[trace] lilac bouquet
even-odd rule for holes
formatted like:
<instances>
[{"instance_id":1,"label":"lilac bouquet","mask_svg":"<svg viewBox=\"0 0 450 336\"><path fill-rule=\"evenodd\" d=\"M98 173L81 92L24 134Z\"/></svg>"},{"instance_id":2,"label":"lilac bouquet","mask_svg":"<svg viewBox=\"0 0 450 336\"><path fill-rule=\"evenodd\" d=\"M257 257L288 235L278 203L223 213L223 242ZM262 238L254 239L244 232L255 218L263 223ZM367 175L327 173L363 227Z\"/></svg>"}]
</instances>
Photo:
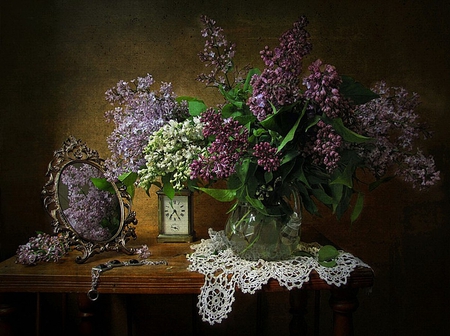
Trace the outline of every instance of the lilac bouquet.
<instances>
[{"instance_id":1,"label":"lilac bouquet","mask_svg":"<svg viewBox=\"0 0 450 336\"><path fill-rule=\"evenodd\" d=\"M370 90L348 76L340 75L334 66L315 59L304 72L303 63L312 50L306 17L302 17L280 37L278 46L273 49L266 46L260 53L265 67L261 70L247 66L239 69L234 62L235 44L229 43L220 27L206 16L201 16L205 48L199 55L200 59L210 71L197 76L197 80L218 89L225 100L215 107L207 107L200 99L189 97L177 97L169 91L170 84L164 84L160 95L149 91L149 85L153 83L151 77L135 80L136 88L132 90L127 83L119 82L116 89L107 91L107 100L124 105L108 113L108 119L116 121L116 128L107 140L113 153L110 162L114 172L136 171L143 186L147 190L153 184L161 186L171 196L176 188L187 187L203 191L222 201L237 200L249 204L263 214L279 216L280 208L288 214L291 210L283 201L293 188L299 193L304 208L313 215L318 213L317 202L325 204L340 218L352 206L351 220L355 220L362 209L364 198L361 186L368 184L370 190L398 175L419 190L433 185L439 178L433 159L414 147L414 143L420 136L429 134L414 111L419 103L417 94L409 94L404 88L390 87L380 81ZM358 170L370 172L374 179L368 182L358 179ZM213 182L226 179L227 187L223 189L214 188ZM186 160L174 157L182 148L187 150L182 154ZM155 167L164 160L181 163L171 165L167 163Z\"/></svg>"}]
</instances>

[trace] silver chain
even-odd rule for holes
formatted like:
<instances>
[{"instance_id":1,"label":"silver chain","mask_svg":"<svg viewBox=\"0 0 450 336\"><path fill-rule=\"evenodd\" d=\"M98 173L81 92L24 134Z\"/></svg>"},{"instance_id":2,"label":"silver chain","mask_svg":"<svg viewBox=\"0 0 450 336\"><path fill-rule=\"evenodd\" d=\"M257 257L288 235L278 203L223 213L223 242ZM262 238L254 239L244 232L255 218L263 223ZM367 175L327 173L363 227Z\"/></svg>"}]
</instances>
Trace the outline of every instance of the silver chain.
<instances>
[{"instance_id":1,"label":"silver chain","mask_svg":"<svg viewBox=\"0 0 450 336\"><path fill-rule=\"evenodd\" d=\"M88 298L92 301L96 301L99 296L97 289L99 281L100 275L105 272L118 267L129 266L157 265L168 265L167 261L163 260L156 261L148 260L144 260L132 259L127 261L112 260L102 264L97 265L91 269L91 274L92 278L91 287L87 294Z\"/></svg>"}]
</instances>

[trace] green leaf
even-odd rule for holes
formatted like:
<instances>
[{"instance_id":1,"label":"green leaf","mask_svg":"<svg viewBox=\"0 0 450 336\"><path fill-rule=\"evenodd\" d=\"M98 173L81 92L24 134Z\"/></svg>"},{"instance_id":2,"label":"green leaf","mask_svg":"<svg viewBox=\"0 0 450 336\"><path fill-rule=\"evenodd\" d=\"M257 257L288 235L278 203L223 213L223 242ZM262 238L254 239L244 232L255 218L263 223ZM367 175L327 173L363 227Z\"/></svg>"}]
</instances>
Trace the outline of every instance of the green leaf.
<instances>
[{"instance_id":1,"label":"green leaf","mask_svg":"<svg viewBox=\"0 0 450 336\"><path fill-rule=\"evenodd\" d=\"M332 184L334 185L330 185L330 188L333 200L334 200L334 203L332 205L333 213L335 213L339 204L341 201L343 195L343 191L344 187L342 184Z\"/></svg>"},{"instance_id":2,"label":"green leaf","mask_svg":"<svg viewBox=\"0 0 450 336\"><path fill-rule=\"evenodd\" d=\"M116 191L111 183L105 178L90 178L90 179L96 188L103 191L107 191L111 193L111 194L115 194Z\"/></svg>"},{"instance_id":3,"label":"green leaf","mask_svg":"<svg viewBox=\"0 0 450 336\"><path fill-rule=\"evenodd\" d=\"M314 169L312 167L308 167L307 166L308 170L304 175L311 186L314 185L328 184L330 176L326 173L320 170Z\"/></svg>"},{"instance_id":4,"label":"green leaf","mask_svg":"<svg viewBox=\"0 0 450 336\"><path fill-rule=\"evenodd\" d=\"M233 118L238 121L241 125L247 125L254 121L257 118L253 115L237 115L239 116L234 116Z\"/></svg>"},{"instance_id":5,"label":"green leaf","mask_svg":"<svg viewBox=\"0 0 450 336\"><path fill-rule=\"evenodd\" d=\"M206 104L201 100L193 97L185 96L181 96L176 98L176 101L179 102L183 101L187 101L188 103L189 112L191 116L197 116L204 112L207 108Z\"/></svg>"},{"instance_id":6,"label":"green leaf","mask_svg":"<svg viewBox=\"0 0 450 336\"><path fill-rule=\"evenodd\" d=\"M303 184L301 183L297 183L296 186L301 196L303 206L309 213L314 215L318 215L318 208L309 195L307 190Z\"/></svg>"},{"instance_id":7,"label":"green leaf","mask_svg":"<svg viewBox=\"0 0 450 336\"><path fill-rule=\"evenodd\" d=\"M118 177L118 179L122 184L126 186L126 190L132 198L134 198L135 192L135 183L139 175L135 172L127 172L129 173L124 173Z\"/></svg>"},{"instance_id":8,"label":"green leaf","mask_svg":"<svg viewBox=\"0 0 450 336\"><path fill-rule=\"evenodd\" d=\"M234 200L236 197L236 190L226 189L209 188L195 187L197 189L211 196L217 200L223 202L228 202Z\"/></svg>"},{"instance_id":9,"label":"green leaf","mask_svg":"<svg viewBox=\"0 0 450 336\"><path fill-rule=\"evenodd\" d=\"M294 175L298 181L303 182L303 184L307 187L311 189L311 187L303 169L304 160L303 158L299 160L297 160L297 166L295 170L294 171Z\"/></svg>"},{"instance_id":10,"label":"green leaf","mask_svg":"<svg viewBox=\"0 0 450 336\"><path fill-rule=\"evenodd\" d=\"M337 184L342 184L350 188L354 187L353 186L353 179L355 172L361 161L361 159L355 152L346 150L348 151L344 151L341 155L340 166L335 171L332 176L331 180L330 185Z\"/></svg>"},{"instance_id":11,"label":"green leaf","mask_svg":"<svg viewBox=\"0 0 450 336\"><path fill-rule=\"evenodd\" d=\"M353 184L353 172L350 168L349 166L346 166L344 170L345 171L336 170L330 183L330 185L344 185L350 188L352 188Z\"/></svg>"},{"instance_id":12,"label":"green leaf","mask_svg":"<svg viewBox=\"0 0 450 336\"><path fill-rule=\"evenodd\" d=\"M173 187L172 183L170 182L171 176L169 173L168 175L166 175L162 176L163 187L163 191L166 196L170 199L172 200L174 198L175 194L175 190Z\"/></svg>"},{"instance_id":13,"label":"green leaf","mask_svg":"<svg viewBox=\"0 0 450 336\"><path fill-rule=\"evenodd\" d=\"M239 189L243 186L243 182L241 180L236 174L232 174L228 179L227 184L228 189L235 190Z\"/></svg>"},{"instance_id":14,"label":"green leaf","mask_svg":"<svg viewBox=\"0 0 450 336\"><path fill-rule=\"evenodd\" d=\"M256 163L252 163L249 158L243 160L241 164L236 165L236 173L239 178L242 182L242 183L246 183L248 181L249 177L254 176L255 173L257 168L258 167Z\"/></svg>"},{"instance_id":15,"label":"green leaf","mask_svg":"<svg viewBox=\"0 0 450 336\"><path fill-rule=\"evenodd\" d=\"M328 267L332 267L336 266L336 259L339 255L339 252L334 246L330 245L324 245L319 249L318 256L318 261L321 266Z\"/></svg>"},{"instance_id":16,"label":"green leaf","mask_svg":"<svg viewBox=\"0 0 450 336\"><path fill-rule=\"evenodd\" d=\"M281 170L281 176L282 182L288 181L289 182L295 179L297 179L298 176L294 174L291 175L291 172L293 172L293 170L296 164L296 161L292 160L286 164L284 164Z\"/></svg>"},{"instance_id":17,"label":"green leaf","mask_svg":"<svg viewBox=\"0 0 450 336\"><path fill-rule=\"evenodd\" d=\"M247 194L252 195L252 196L255 195L257 190L260 183L260 182L257 177L253 174L249 174L247 177L245 186L247 191Z\"/></svg>"},{"instance_id":18,"label":"green leaf","mask_svg":"<svg viewBox=\"0 0 450 336\"><path fill-rule=\"evenodd\" d=\"M313 195L322 203L326 205L332 205L336 203L337 202L322 189L319 189L315 188L311 190Z\"/></svg>"},{"instance_id":19,"label":"green leaf","mask_svg":"<svg viewBox=\"0 0 450 336\"><path fill-rule=\"evenodd\" d=\"M370 140L372 140L372 138L361 135L347 128L343 123L342 119L340 118L329 118L324 115L321 117L324 122L331 125L338 134L342 136L344 140L348 142L361 143L366 142Z\"/></svg>"},{"instance_id":20,"label":"green leaf","mask_svg":"<svg viewBox=\"0 0 450 336\"><path fill-rule=\"evenodd\" d=\"M393 179L396 176L389 176L387 177L383 177L385 178L378 179L374 182L369 185L369 191L372 191L378 187L382 184L387 182Z\"/></svg>"},{"instance_id":21,"label":"green leaf","mask_svg":"<svg viewBox=\"0 0 450 336\"><path fill-rule=\"evenodd\" d=\"M340 93L346 97L352 100L353 103L357 105L364 104L374 99L379 98L379 95L375 93L369 89L363 86L361 83L357 82L352 78L348 76L341 76L342 83L339 89Z\"/></svg>"},{"instance_id":22,"label":"green leaf","mask_svg":"<svg viewBox=\"0 0 450 336\"><path fill-rule=\"evenodd\" d=\"M136 188L134 184L132 184L128 186L126 188L127 193L131 196L132 200L133 199L135 194L135 190Z\"/></svg>"},{"instance_id":23,"label":"green leaf","mask_svg":"<svg viewBox=\"0 0 450 336\"><path fill-rule=\"evenodd\" d=\"M293 150L286 152L283 156L281 161L281 165L283 165L290 162L296 158L300 155L300 151L296 150Z\"/></svg>"},{"instance_id":24,"label":"green leaf","mask_svg":"<svg viewBox=\"0 0 450 336\"><path fill-rule=\"evenodd\" d=\"M259 137L263 134L267 132L266 130L262 128L258 128L258 129L253 130L253 135L257 137Z\"/></svg>"},{"instance_id":25,"label":"green leaf","mask_svg":"<svg viewBox=\"0 0 450 336\"><path fill-rule=\"evenodd\" d=\"M280 123L280 118L278 114L274 113L270 115L265 119L260 122L260 123L265 129L269 130L274 131L280 134L284 134L284 129L282 128L283 124Z\"/></svg>"},{"instance_id":26,"label":"green leaf","mask_svg":"<svg viewBox=\"0 0 450 336\"><path fill-rule=\"evenodd\" d=\"M231 104L235 105L238 109L242 109L243 105L243 102L241 97L240 96L240 88L236 87L228 91L227 92L223 86L219 86L219 90L226 100L228 100Z\"/></svg>"},{"instance_id":27,"label":"green leaf","mask_svg":"<svg viewBox=\"0 0 450 336\"><path fill-rule=\"evenodd\" d=\"M224 118L228 118L232 116L237 110L236 106L230 103L224 105L221 110L222 115Z\"/></svg>"},{"instance_id":28,"label":"green leaf","mask_svg":"<svg viewBox=\"0 0 450 336\"><path fill-rule=\"evenodd\" d=\"M300 116L297 120L296 122L288 133L284 138L282 142L278 147L278 152L280 152L286 145L288 143L294 139L295 135L296 132L301 120L302 116Z\"/></svg>"},{"instance_id":29,"label":"green leaf","mask_svg":"<svg viewBox=\"0 0 450 336\"><path fill-rule=\"evenodd\" d=\"M298 117L295 123L288 133L284 138L282 142L279 146L278 148L278 152L282 150L285 146L288 143L294 139L295 135L301 120L302 119L304 115L306 110L307 104L305 104L300 115Z\"/></svg>"},{"instance_id":30,"label":"green leaf","mask_svg":"<svg viewBox=\"0 0 450 336\"><path fill-rule=\"evenodd\" d=\"M345 212L346 212L348 208L353 194L353 190L350 188L344 186L343 188L343 192L341 198L341 199L336 209L336 217L340 220Z\"/></svg>"},{"instance_id":31,"label":"green leaf","mask_svg":"<svg viewBox=\"0 0 450 336\"><path fill-rule=\"evenodd\" d=\"M266 172L265 171L264 176L265 183L270 183L268 182L272 181L273 177L273 173L271 172Z\"/></svg>"},{"instance_id":32,"label":"green leaf","mask_svg":"<svg viewBox=\"0 0 450 336\"><path fill-rule=\"evenodd\" d=\"M258 199L253 198L247 195L246 200L251 206L263 213L268 213L265 211L265 207L263 203Z\"/></svg>"},{"instance_id":33,"label":"green leaf","mask_svg":"<svg viewBox=\"0 0 450 336\"><path fill-rule=\"evenodd\" d=\"M138 174L135 172L127 172L129 173L124 173L118 177L118 180L127 186L133 185L136 181L138 177Z\"/></svg>"},{"instance_id":34,"label":"green leaf","mask_svg":"<svg viewBox=\"0 0 450 336\"><path fill-rule=\"evenodd\" d=\"M364 194L362 193L358 193L356 202L350 218L352 223L358 218L362 211L364 203Z\"/></svg>"},{"instance_id":35,"label":"green leaf","mask_svg":"<svg viewBox=\"0 0 450 336\"><path fill-rule=\"evenodd\" d=\"M306 133L309 129L317 124L321 118L319 115L315 115L313 119L311 119L311 120L305 129L305 131Z\"/></svg>"}]
</instances>

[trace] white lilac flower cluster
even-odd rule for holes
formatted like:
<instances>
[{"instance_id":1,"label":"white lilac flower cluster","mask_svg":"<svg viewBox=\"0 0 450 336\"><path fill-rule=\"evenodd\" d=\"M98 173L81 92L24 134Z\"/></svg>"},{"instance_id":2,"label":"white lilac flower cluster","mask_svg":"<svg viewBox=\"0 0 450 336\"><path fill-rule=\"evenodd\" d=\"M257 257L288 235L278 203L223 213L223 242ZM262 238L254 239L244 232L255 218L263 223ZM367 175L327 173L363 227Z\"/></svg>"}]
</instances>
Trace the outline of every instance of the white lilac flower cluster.
<instances>
[{"instance_id":1,"label":"white lilac flower cluster","mask_svg":"<svg viewBox=\"0 0 450 336\"><path fill-rule=\"evenodd\" d=\"M145 159L146 161L145 168L139 170L139 186L147 190L162 177L167 179L173 186L175 190L181 190L186 182L190 177L191 171L190 166L193 160L205 153L205 146L203 132L203 125L197 117L180 122L172 120L151 135L148 143L144 150Z\"/></svg>"}]
</instances>

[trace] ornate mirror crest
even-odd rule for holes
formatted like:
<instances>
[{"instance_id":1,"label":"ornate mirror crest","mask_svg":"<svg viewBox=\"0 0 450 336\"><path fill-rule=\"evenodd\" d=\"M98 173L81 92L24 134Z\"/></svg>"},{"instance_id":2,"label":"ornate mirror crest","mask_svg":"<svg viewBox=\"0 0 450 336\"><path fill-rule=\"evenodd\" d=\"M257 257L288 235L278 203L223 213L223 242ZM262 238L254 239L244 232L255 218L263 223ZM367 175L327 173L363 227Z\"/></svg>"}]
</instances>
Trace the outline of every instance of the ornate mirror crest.
<instances>
[{"instance_id":1,"label":"ornate mirror crest","mask_svg":"<svg viewBox=\"0 0 450 336\"><path fill-rule=\"evenodd\" d=\"M53 160L49 164L46 175L48 179L41 193L43 200L44 206L52 218L52 224L55 233L62 233L66 235L69 243L82 252L82 256L77 256L76 263L82 263L95 254L107 251L120 251L130 254L136 254L136 249L126 247L127 241L131 238L136 239L135 226L137 222L134 211L131 211L131 198L124 187L118 188L115 183L108 183L108 190L101 190L94 185L95 180L104 180L104 162L95 150L90 149L82 141L71 136L63 144L62 148L54 152Z\"/></svg>"}]
</instances>

